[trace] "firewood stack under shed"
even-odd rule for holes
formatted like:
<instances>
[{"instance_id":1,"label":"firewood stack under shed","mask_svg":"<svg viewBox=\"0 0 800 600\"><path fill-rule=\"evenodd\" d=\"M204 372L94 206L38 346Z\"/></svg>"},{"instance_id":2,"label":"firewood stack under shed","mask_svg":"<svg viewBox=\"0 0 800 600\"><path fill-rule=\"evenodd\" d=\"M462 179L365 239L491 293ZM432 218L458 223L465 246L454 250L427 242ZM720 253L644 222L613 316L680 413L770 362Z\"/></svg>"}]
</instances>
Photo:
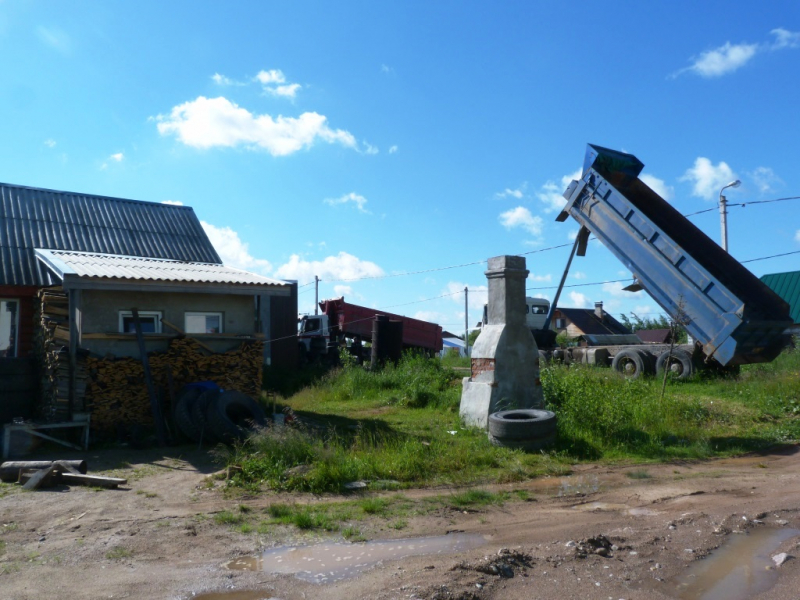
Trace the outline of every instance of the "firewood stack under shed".
<instances>
[{"instance_id":1,"label":"firewood stack under shed","mask_svg":"<svg viewBox=\"0 0 800 600\"><path fill-rule=\"evenodd\" d=\"M37 409L39 416L48 422L66 421L71 419L69 403L69 308L68 297L60 287L39 289L35 320L36 342L41 381L41 392ZM77 357L75 391L75 401L72 408L72 412L82 412L86 410L85 402L88 374L85 361L86 351L79 351Z\"/></svg>"},{"instance_id":2,"label":"firewood stack under shed","mask_svg":"<svg viewBox=\"0 0 800 600\"><path fill-rule=\"evenodd\" d=\"M168 415L170 408L169 403L170 375L172 379L172 389L176 394L184 384L202 381L212 381L224 389L237 390L255 398L259 396L262 377L263 359L263 341L246 341L237 349L222 353L207 354L196 340L184 336L171 340L167 353L148 353L149 364L156 389L161 390L163 412ZM153 426L152 413L141 360L137 358L99 358L90 356L85 360L90 377L87 398L90 405L92 431L111 434L119 424Z\"/></svg>"}]
</instances>

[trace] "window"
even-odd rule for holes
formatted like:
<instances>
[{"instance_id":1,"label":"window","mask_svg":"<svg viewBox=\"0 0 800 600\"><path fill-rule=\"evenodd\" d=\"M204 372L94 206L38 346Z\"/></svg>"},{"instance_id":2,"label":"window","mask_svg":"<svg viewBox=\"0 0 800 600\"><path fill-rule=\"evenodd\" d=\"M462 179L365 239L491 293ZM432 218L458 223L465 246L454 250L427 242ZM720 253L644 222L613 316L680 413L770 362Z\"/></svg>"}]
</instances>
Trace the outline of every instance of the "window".
<instances>
[{"instance_id":1,"label":"window","mask_svg":"<svg viewBox=\"0 0 800 600\"><path fill-rule=\"evenodd\" d=\"M138 313L142 331L144 333L161 333L162 330L161 325L162 312L158 311L139 311ZM119 316L119 331L123 333L136 333L132 311L120 311Z\"/></svg>"},{"instance_id":2,"label":"window","mask_svg":"<svg viewBox=\"0 0 800 600\"><path fill-rule=\"evenodd\" d=\"M317 331L320 329L320 318L307 318L303 320L302 329L301 333L309 333Z\"/></svg>"},{"instance_id":3,"label":"window","mask_svg":"<svg viewBox=\"0 0 800 600\"><path fill-rule=\"evenodd\" d=\"M17 342L19 322L18 314L19 312L19 301L14 299L0 299L0 357L17 357Z\"/></svg>"},{"instance_id":4,"label":"window","mask_svg":"<svg viewBox=\"0 0 800 600\"><path fill-rule=\"evenodd\" d=\"M187 333L223 333L222 329L223 317L222 313L216 312L186 312L184 330Z\"/></svg>"}]
</instances>

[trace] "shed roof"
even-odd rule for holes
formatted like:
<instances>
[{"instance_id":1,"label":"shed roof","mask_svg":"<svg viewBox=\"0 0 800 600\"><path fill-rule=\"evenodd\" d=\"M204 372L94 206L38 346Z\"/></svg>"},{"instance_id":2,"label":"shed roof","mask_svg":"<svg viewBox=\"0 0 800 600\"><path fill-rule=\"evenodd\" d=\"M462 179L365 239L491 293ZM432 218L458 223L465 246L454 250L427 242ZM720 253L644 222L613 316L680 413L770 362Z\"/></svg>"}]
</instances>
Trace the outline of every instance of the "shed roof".
<instances>
[{"instance_id":1,"label":"shed roof","mask_svg":"<svg viewBox=\"0 0 800 600\"><path fill-rule=\"evenodd\" d=\"M225 284L235 286L259 287L266 288L287 287L291 284L284 281L272 279L220 264L179 261L159 258L147 258L91 253L36 249L35 254L66 287L107 287L111 283L202 284Z\"/></svg>"},{"instance_id":2,"label":"shed roof","mask_svg":"<svg viewBox=\"0 0 800 600\"><path fill-rule=\"evenodd\" d=\"M168 259L196 262L221 264L221 260L204 231L192 208L181 206L43 189L0 183L0 285L51 285L56 283L51 273L35 258L34 249L38 248Z\"/></svg>"},{"instance_id":3,"label":"shed roof","mask_svg":"<svg viewBox=\"0 0 800 600\"><path fill-rule=\"evenodd\" d=\"M604 312L602 321L598 318L593 309L573 308L560 308L556 308L562 315L568 319L584 334L627 334L631 333L628 329L608 313Z\"/></svg>"},{"instance_id":4,"label":"shed roof","mask_svg":"<svg viewBox=\"0 0 800 600\"><path fill-rule=\"evenodd\" d=\"M659 328L657 329L640 329L635 332L640 340L645 343L653 343L662 344L670 342L671 334L671 330L668 328Z\"/></svg>"},{"instance_id":5,"label":"shed roof","mask_svg":"<svg viewBox=\"0 0 800 600\"><path fill-rule=\"evenodd\" d=\"M768 274L761 277L761 281L764 283L790 305L790 315L794 323L800 323L800 270L791 272Z\"/></svg>"}]
</instances>

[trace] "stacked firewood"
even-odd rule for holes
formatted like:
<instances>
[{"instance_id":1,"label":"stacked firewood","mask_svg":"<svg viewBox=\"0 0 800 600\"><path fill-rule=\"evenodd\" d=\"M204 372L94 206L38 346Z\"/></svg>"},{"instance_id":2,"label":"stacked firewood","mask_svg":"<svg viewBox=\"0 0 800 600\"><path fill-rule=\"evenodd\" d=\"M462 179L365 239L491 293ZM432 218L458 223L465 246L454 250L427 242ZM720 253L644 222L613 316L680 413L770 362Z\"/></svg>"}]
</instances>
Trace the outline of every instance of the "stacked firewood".
<instances>
[{"instance_id":1,"label":"stacked firewood","mask_svg":"<svg viewBox=\"0 0 800 600\"><path fill-rule=\"evenodd\" d=\"M263 341L246 341L237 349L222 353L209 354L203 350L198 342L191 338L173 338L167 351L162 353L148 353L148 361L155 388L161 392L163 412L168 415L170 409L169 405L170 389L177 393L184 384L202 381L214 381L220 388L240 391L256 398L261 388L263 357ZM88 357L86 361L90 377L87 397L91 407L93 429L100 431L110 431L122 424L139 424L147 426L153 424L151 406L146 384L142 362L139 358L102 358Z\"/></svg>"},{"instance_id":2,"label":"stacked firewood","mask_svg":"<svg viewBox=\"0 0 800 600\"><path fill-rule=\"evenodd\" d=\"M38 414L48 422L70 420L69 393L69 308L68 297L60 287L40 289L34 318L41 380L41 392L37 409ZM85 363L86 352L78 352L75 375L75 400L72 408L73 412L85 411L85 398L88 376Z\"/></svg>"}]
</instances>

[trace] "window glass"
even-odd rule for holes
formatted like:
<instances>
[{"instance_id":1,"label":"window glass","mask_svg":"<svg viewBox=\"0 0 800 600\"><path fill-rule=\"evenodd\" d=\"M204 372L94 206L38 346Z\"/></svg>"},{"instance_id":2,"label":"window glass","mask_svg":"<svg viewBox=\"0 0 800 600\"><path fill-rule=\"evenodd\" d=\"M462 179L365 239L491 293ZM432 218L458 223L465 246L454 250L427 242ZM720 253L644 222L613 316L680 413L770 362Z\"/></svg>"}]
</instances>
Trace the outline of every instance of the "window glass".
<instances>
[{"instance_id":1,"label":"window glass","mask_svg":"<svg viewBox=\"0 0 800 600\"><path fill-rule=\"evenodd\" d=\"M0 301L0 357L13 357L17 356L18 316L19 303L17 300L5 299Z\"/></svg>"},{"instance_id":2,"label":"window glass","mask_svg":"<svg viewBox=\"0 0 800 600\"><path fill-rule=\"evenodd\" d=\"M142 332L145 333L161 333L161 312L151 311L140 311L138 314ZM119 330L123 333L136 333L132 311L120 311L120 323Z\"/></svg>"},{"instance_id":3,"label":"window glass","mask_svg":"<svg viewBox=\"0 0 800 600\"><path fill-rule=\"evenodd\" d=\"M211 334L223 332L222 324L223 322L222 313L211 313L187 312L185 315L185 324L184 331L187 333L207 333Z\"/></svg>"}]
</instances>

